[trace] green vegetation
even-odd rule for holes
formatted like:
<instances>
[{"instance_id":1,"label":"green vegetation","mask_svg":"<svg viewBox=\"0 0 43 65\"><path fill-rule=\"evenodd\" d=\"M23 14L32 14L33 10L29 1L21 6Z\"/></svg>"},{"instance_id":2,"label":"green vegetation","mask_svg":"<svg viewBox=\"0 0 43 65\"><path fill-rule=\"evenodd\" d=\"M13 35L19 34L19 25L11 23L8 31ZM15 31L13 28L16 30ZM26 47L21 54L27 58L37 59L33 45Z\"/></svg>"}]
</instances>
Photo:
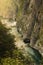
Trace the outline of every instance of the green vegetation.
<instances>
[{"instance_id":1,"label":"green vegetation","mask_svg":"<svg viewBox=\"0 0 43 65\"><path fill-rule=\"evenodd\" d=\"M8 32L9 28L8 30L1 22L0 20L0 65L28 65L28 63L31 63L30 60L26 59L22 54L21 51L16 48L14 44L15 40L14 42L14 37L9 33Z\"/></svg>"}]
</instances>

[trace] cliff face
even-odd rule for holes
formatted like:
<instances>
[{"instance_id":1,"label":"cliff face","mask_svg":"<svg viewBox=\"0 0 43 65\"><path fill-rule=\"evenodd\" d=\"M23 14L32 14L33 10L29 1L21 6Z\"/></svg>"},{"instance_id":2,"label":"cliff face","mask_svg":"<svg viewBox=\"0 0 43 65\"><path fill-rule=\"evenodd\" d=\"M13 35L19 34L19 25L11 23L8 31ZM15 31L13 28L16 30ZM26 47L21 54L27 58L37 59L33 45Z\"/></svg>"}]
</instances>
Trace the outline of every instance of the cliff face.
<instances>
[{"instance_id":1,"label":"cliff face","mask_svg":"<svg viewBox=\"0 0 43 65\"><path fill-rule=\"evenodd\" d=\"M17 26L19 33L21 32L22 37L23 35L23 39L28 38L30 41L30 45L32 45L32 46L36 44L34 43L39 43L39 47L40 45L43 41L43 40L40 39L43 37L43 33L42 35L43 31L43 0L25 0L27 1L23 0L21 3L21 0L20 1L19 4L20 2L18 9L16 18L17 20ZM41 42L40 43L40 41L41 41ZM42 43L42 45L43 45L43 44Z\"/></svg>"}]
</instances>

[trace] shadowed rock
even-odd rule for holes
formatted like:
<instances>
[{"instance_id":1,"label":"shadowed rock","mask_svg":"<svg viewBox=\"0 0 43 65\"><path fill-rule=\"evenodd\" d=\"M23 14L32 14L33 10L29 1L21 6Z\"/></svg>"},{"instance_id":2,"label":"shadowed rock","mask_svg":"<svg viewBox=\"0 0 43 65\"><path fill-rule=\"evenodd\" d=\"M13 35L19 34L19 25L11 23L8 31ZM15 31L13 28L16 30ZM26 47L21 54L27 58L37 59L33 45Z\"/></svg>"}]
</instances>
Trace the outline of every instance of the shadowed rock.
<instances>
[{"instance_id":1,"label":"shadowed rock","mask_svg":"<svg viewBox=\"0 0 43 65\"><path fill-rule=\"evenodd\" d=\"M26 38L22 41L25 43L30 43L30 39Z\"/></svg>"}]
</instances>

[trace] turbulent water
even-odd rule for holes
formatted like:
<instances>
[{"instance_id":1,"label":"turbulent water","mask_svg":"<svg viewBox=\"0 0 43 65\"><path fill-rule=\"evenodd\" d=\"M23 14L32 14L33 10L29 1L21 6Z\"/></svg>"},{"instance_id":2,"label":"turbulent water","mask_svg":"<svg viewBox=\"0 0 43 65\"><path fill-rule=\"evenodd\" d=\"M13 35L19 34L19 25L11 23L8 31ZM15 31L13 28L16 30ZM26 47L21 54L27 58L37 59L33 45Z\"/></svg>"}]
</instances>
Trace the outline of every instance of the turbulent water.
<instances>
[{"instance_id":1,"label":"turbulent water","mask_svg":"<svg viewBox=\"0 0 43 65\"><path fill-rule=\"evenodd\" d=\"M16 25L16 21L8 22L8 20L2 20L2 24L4 24L6 28L9 28L9 33L10 33L16 37L14 39L16 40L15 45L20 49L22 49L23 46L23 49L26 45L21 38L21 36L17 31Z\"/></svg>"}]
</instances>

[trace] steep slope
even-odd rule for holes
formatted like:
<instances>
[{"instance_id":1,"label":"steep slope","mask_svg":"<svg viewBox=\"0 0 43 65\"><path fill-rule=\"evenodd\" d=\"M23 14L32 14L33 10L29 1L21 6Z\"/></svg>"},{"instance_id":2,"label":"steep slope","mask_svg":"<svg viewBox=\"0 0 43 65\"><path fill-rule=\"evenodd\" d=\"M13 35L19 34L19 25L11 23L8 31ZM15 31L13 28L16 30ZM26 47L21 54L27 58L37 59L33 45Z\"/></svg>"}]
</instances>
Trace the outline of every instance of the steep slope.
<instances>
[{"instance_id":1,"label":"steep slope","mask_svg":"<svg viewBox=\"0 0 43 65\"><path fill-rule=\"evenodd\" d=\"M23 1L22 5L20 2L20 5L18 1L18 3L20 7L18 7L17 18L17 27L18 31L22 36L23 39L28 38L26 39L30 40L30 44L33 48L34 47L39 50L40 49L43 54L43 0L26 0L28 1L23 0L22 3ZM25 8L26 8L26 9L25 10ZM38 47L38 45L39 45L39 46Z\"/></svg>"}]
</instances>

